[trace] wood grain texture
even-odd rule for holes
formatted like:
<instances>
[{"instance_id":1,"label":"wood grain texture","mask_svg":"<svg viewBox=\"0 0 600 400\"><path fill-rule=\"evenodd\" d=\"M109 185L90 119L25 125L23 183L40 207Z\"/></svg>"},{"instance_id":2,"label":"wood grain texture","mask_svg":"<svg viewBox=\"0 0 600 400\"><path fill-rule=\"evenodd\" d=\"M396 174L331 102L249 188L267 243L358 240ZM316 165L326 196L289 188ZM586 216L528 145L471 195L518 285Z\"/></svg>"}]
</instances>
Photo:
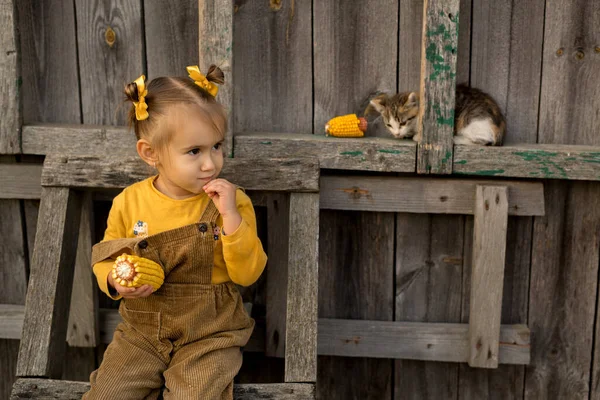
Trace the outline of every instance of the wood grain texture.
<instances>
[{"instance_id":1,"label":"wood grain texture","mask_svg":"<svg viewBox=\"0 0 600 400\"><path fill-rule=\"evenodd\" d=\"M499 355L500 328L504 274L508 212L508 191L506 187L477 185L476 189L475 202L471 274L470 316L469 321L469 366L484 368L497 368Z\"/></svg>"},{"instance_id":2,"label":"wood grain texture","mask_svg":"<svg viewBox=\"0 0 600 400\"><path fill-rule=\"evenodd\" d=\"M34 164L18 164L0 164L0 188L2 188L0 192L0 199L39 199L41 194L41 178L42 166Z\"/></svg>"},{"instance_id":3,"label":"wood grain texture","mask_svg":"<svg viewBox=\"0 0 600 400\"><path fill-rule=\"evenodd\" d=\"M145 0L143 4L144 18L144 29L146 52L147 75L150 80L162 76L187 76L186 66L198 64L198 31L199 27L198 18L198 0L182 0L175 2L166 2L158 0ZM229 75L226 79L230 79Z\"/></svg>"},{"instance_id":4,"label":"wood grain texture","mask_svg":"<svg viewBox=\"0 0 600 400\"><path fill-rule=\"evenodd\" d=\"M598 229L600 187L595 183L570 183L546 183L547 217L535 217L529 312L529 325L536 340L532 349L532 364L526 369L525 399L552 397L588 398L597 388L591 388L598 361L593 359L593 324L597 294L600 233ZM595 146L600 146L600 138L596 133L600 116L597 111L600 106L600 81L592 78L598 69L600 58L594 49L600 41L600 32L596 28L600 22L600 10L595 2L583 1L546 2L542 82L539 121L538 143L562 143ZM577 326L579 334L572 340L568 340L564 329L568 326Z\"/></svg>"},{"instance_id":5,"label":"wood grain texture","mask_svg":"<svg viewBox=\"0 0 600 400\"><path fill-rule=\"evenodd\" d=\"M65 346L68 313L66 311L70 302L78 230L81 210L79 200L74 192L67 188L43 188L36 240L27 294L25 315L17 368L17 376L60 377Z\"/></svg>"},{"instance_id":6,"label":"wood grain texture","mask_svg":"<svg viewBox=\"0 0 600 400\"><path fill-rule=\"evenodd\" d=\"M440 174L452 174L452 160L454 125L455 85L456 79L460 0L424 0L423 22L421 56L421 67L418 126L418 131L415 137L419 144L417 151L417 172L427 174L435 173Z\"/></svg>"},{"instance_id":7,"label":"wood grain texture","mask_svg":"<svg viewBox=\"0 0 600 400\"><path fill-rule=\"evenodd\" d=\"M317 327L318 285L319 241L319 193L291 193L289 208L289 255L288 266L286 336L285 353L285 382L316 382L317 376Z\"/></svg>"},{"instance_id":8,"label":"wood grain texture","mask_svg":"<svg viewBox=\"0 0 600 400\"><path fill-rule=\"evenodd\" d=\"M49 155L45 159L41 182L43 186L59 186L85 188L122 188L151 176L155 172L138 157L121 157L73 156ZM308 159L265 159L261 160L237 158L227 160L219 176L229 180L244 188L255 190L312 192L318 191L319 176L319 164Z\"/></svg>"},{"instance_id":9,"label":"wood grain texture","mask_svg":"<svg viewBox=\"0 0 600 400\"><path fill-rule=\"evenodd\" d=\"M323 211L321 215L320 228L319 294L319 308L320 318L358 319L388 321L393 321L393 299L394 215L389 213L366 213L347 211ZM318 360L318 397L323 398L360 399L387 399L392 397L392 364L390 360L382 359L320 356Z\"/></svg>"},{"instance_id":10,"label":"wood grain texture","mask_svg":"<svg viewBox=\"0 0 600 400\"><path fill-rule=\"evenodd\" d=\"M396 217L396 231L395 300L396 304L395 321L430 323L460 323L461 285L463 264L462 253L464 216L450 215L406 214L400 212ZM454 399L457 395L458 365L454 364L406 360L396 360L395 365L395 398L428 399Z\"/></svg>"},{"instance_id":11,"label":"wood grain texture","mask_svg":"<svg viewBox=\"0 0 600 400\"><path fill-rule=\"evenodd\" d=\"M455 146L454 157L454 174L460 175L516 177L534 179L591 180L595 181L600 180L600 149L596 142L591 146L540 144L524 144L499 147Z\"/></svg>"},{"instance_id":12,"label":"wood grain texture","mask_svg":"<svg viewBox=\"0 0 600 400\"><path fill-rule=\"evenodd\" d=\"M66 1L55 2L49 1L19 0L17 5L21 52L21 73L23 83L21 87L24 123L38 122L77 123L81 122L76 34L75 11L74 2Z\"/></svg>"},{"instance_id":13,"label":"wood grain texture","mask_svg":"<svg viewBox=\"0 0 600 400\"><path fill-rule=\"evenodd\" d=\"M504 277L502 303L502 324L522 324L526 322L528 314L529 287L533 217L509 217L508 221L505 272ZM525 370L525 366L509 365L501 365L496 369L471 368L466 364L461 364L459 380L459 399L473 399L488 398L493 400L508 399L519 399L523 397ZM470 281L471 269L466 267L463 272L463 289L462 322L467 323L469 319L471 285ZM468 216L465 225L464 265L468 267L472 264L473 224L473 216ZM502 338L500 348L500 358L502 358Z\"/></svg>"},{"instance_id":14,"label":"wood grain texture","mask_svg":"<svg viewBox=\"0 0 600 400\"><path fill-rule=\"evenodd\" d=\"M12 393L10 399L13 400L37 398L59 398L63 400L77 400L81 399L82 395L88 391L90 387L89 383L83 382L33 378L21 378L16 382ZM234 399L239 400L265 399L290 400L305 400L314 398L315 388L313 384L303 384L288 383L284 384L239 384L234 386Z\"/></svg>"},{"instance_id":15,"label":"wood grain texture","mask_svg":"<svg viewBox=\"0 0 600 400\"><path fill-rule=\"evenodd\" d=\"M199 59L198 64L201 71L206 71L212 63L219 66L225 75L225 84L219 86L217 99L225 108L228 114L228 123L229 129L225 137L224 150L228 156L232 156L233 152L232 132L233 120L233 67L233 5L230 0L198 0L199 29L198 33Z\"/></svg>"},{"instance_id":16,"label":"wood grain texture","mask_svg":"<svg viewBox=\"0 0 600 400\"><path fill-rule=\"evenodd\" d=\"M267 285L266 294L267 298L266 311L266 355L272 357L284 357L285 353L286 322L288 277L289 233L290 202L288 193L273 193L268 196L267 205L268 245Z\"/></svg>"},{"instance_id":17,"label":"wood grain texture","mask_svg":"<svg viewBox=\"0 0 600 400\"><path fill-rule=\"evenodd\" d=\"M313 107L312 102L312 56L311 29L312 7L311 2L295 1L281 1L276 3L265 1L235 1L233 52L235 56L233 105L234 111L232 132L262 131L267 132L291 132L309 134L313 133L312 120Z\"/></svg>"},{"instance_id":18,"label":"wood grain texture","mask_svg":"<svg viewBox=\"0 0 600 400\"><path fill-rule=\"evenodd\" d=\"M360 107L372 92L379 90L393 92L397 86L396 80L398 7L398 0L372 0L348 3L342 0L327 0L314 2L313 11L314 102L314 134L324 134L325 123L333 117L353 112L362 113Z\"/></svg>"},{"instance_id":19,"label":"wood grain texture","mask_svg":"<svg viewBox=\"0 0 600 400\"><path fill-rule=\"evenodd\" d=\"M2 0L0 3L0 25L2 28L0 32L0 45L3 50L0 54L0 69L1 73L0 82L0 108L3 112L3 116L0 120L0 154L16 154L21 153L20 132L22 121L22 117L20 99L20 87L21 83L20 68L20 53L18 33L18 22L16 19L16 9L15 0Z\"/></svg>"},{"instance_id":20,"label":"wood grain texture","mask_svg":"<svg viewBox=\"0 0 600 400\"><path fill-rule=\"evenodd\" d=\"M416 213L449 214L474 214L476 209L474 200L477 185L506 186L509 194L508 213L512 215L544 215L543 183L530 182L491 180L473 180L397 177L351 176L326 175L320 178L321 209L356 210Z\"/></svg>"},{"instance_id":21,"label":"wood grain texture","mask_svg":"<svg viewBox=\"0 0 600 400\"><path fill-rule=\"evenodd\" d=\"M21 206L19 200L0 200L0 243L0 304L4 310L22 306L25 302L27 287L27 274L28 260L26 251L27 247L24 238ZM2 378L0 378L0 398L5 398L9 396L12 384L16 378L15 374L19 344L17 340L8 340L0 339L0 371ZM0 326L12 332L17 331L20 337L22 323L13 326L0 322ZM14 162L14 156L0 156L1 161ZM15 320L14 312L10 312L10 322ZM15 338L4 334L2 338ZM2 163L0 167L11 165Z\"/></svg>"},{"instance_id":22,"label":"wood grain texture","mask_svg":"<svg viewBox=\"0 0 600 400\"><path fill-rule=\"evenodd\" d=\"M82 195L82 202L80 222L78 237L78 242L73 281L74 282L71 297L71 303L68 320L67 341L70 346L79 347L94 347L99 343L98 316L98 298L97 283L91 267L91 252L93 241L92 235L93 229L93 214L92 195L89 191Z\"/></svg>"},{"instance_id":23,"label":"wood grain texture","mask_svg":"<svg viewBox=\"0 0 600 400\"><path fill-rule=\"evenodd\" d=\"M20 339L22 330L25 305L11 304L0 304L0 339ZM3 303L7 303L9 301L4 298ZM24 303L25 293L22 295Z\"/></svg>"},{"instance_id":24,"label":"wood grain texture","mask_svg":"<svg viewBox=\"0 0 600 400\"><path fill-rule=\"evenodd\" d=\"M79 69L81 73L81 98L83 123L90 124L125 125L129 103L124 103L124 86L144 73L142 18L141 0L115 0L103 1L75 0ZM114 32L113 40L107 32L109 28Z\"/></svg>"},{"instance_id":25,"label":"wood grain texture","mask_svg":"<svg viewBox=\"0 0 600 400\"><path fill-rule=\"evenodd\" d=\"M416 145L413 141L384 138L346 138L328 137L317 135L283 134L276 133L254 133L234 136L236 157L317 157L322 168L333 169L402 172L415 172Z\"/></svg>"},{"instance_id":26,"label":"wood grain texture","mask_svg":"<svg viewBox=\"0 0 600 400\"><path fill-rule=\"evenodd\" d=\"M320 355L329 355L351 357L368 357L449 362L467 362L469 357L468 325L459 323L403 322L332 319L319 319L319 340L318 351ZM502 363L511 364L527 364L530 358L529 351L530 333L525 325L502 325L500 332L500 358ZM413 396L418 395L412 391Z\"/></svg>"}]
</instances>

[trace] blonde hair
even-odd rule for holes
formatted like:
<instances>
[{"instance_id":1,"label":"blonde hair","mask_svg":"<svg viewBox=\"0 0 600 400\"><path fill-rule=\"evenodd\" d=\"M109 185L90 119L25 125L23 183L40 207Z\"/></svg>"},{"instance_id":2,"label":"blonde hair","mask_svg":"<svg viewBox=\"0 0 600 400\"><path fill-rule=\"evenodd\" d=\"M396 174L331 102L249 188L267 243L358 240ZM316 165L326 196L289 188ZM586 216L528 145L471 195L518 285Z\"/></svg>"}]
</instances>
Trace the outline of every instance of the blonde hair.
<instances>
[{"instance_id":1,"label":"blonde hair","mask_svg":"<svg viewBox=\"0 0 600 400\"><path fill-rule=\"evenodd\" d=\"M153 79L146 87L147 93L145 100L149 117L143 120L137 120L133 102L139 102L139 95L138 88L135 82L127 84L124 91L127 101L132 102L128 115L129 126L133 128L137 139L147 139L155 149L162 149L168 144L171 134L168 130L159 129L161 120L166 116L172 107L180 105L189 105L196 106L206 120L220 136L224 137L227 130L227 118L225 109L212 95L188 78L174 77L161 77ZM212 67L206 78L210 81L223 84L223 74L221 69Z\"/></svg>"}]
</instances>

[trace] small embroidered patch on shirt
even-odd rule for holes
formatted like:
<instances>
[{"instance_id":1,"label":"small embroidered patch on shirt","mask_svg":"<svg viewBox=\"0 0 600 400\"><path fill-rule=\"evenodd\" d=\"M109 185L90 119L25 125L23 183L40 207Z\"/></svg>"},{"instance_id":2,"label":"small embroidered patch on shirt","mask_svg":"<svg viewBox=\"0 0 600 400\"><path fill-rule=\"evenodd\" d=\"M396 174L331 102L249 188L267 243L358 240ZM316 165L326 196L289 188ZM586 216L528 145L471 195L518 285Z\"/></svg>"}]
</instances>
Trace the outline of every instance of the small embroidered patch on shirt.
<instances>
[{"instance_id":1,"label":"small embroidered patch on shirt","mask_svg":"<svg viewBox=\"0 0 600 400\"><path fill-rule=\"evenodd\" d=\"M139 220L136 223L133 228L133 232L136 237L147 237L148 235L148 226L146 222Z\"/></svg>"},{"instance_id":2,"label":"small embroidered patch on shirt","mask_svg":"<svg viewBox=\"0 0 600 400\"><path fill-rule=\"evenodd\" d=\"M214 239L216 242L219 238L219 237L221 230L219 226L215 226L213 230Z\"/></svg>"}]
</instances>

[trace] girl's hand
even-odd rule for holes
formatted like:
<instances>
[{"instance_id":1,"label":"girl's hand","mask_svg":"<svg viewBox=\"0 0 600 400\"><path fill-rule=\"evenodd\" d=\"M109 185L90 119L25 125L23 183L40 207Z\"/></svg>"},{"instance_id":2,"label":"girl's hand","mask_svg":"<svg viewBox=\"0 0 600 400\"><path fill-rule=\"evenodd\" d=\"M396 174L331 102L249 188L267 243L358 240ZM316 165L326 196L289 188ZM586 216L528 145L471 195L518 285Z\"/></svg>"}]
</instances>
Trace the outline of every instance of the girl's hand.
<instances>
[{"instance_id":1,"label":"girl's hand","mask_svg":"<svg viewBox=\"0 0 600 400\"><path fill-rule=\"evenodd\" d=\"M122 297L127 299L140 298L146 297L153 293L153 287L147 284L136 288L123 286L113 280L112 274L109 274L108 279L109 286L113 287Z\"/></svg>"},{"instance_id":2,"label":"girl's hand","mask_svg":"<svg viewBox=\"0 0 600 400\"><path fill-rule=\"evenodd\" d=\"M236 186L224 179L218 179L212 180L203 186L203 189L212 200L217 208L223 219L223 229L225 234L231 234L238 228L242 220L242 219L237 209L236 196Z\"/></svg>"}]
</instances>

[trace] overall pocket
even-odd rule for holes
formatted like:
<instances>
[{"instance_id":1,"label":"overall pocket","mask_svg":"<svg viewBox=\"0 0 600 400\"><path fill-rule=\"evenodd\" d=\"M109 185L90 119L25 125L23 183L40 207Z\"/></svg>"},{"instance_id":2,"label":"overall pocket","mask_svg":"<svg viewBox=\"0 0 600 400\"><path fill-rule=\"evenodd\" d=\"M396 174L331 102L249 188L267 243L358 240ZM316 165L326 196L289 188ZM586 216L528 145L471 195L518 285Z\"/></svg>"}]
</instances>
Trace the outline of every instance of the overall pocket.
<instances>
[{"instance_id":1,"label":"overall pocket","mask_svg":"<svg viewBox=\"0 0 600 400\"><path fill-rule=\"evenodd\" d=\"M119 308L119 312L123 319L123 322L130 328L145 337L156 341L160 341L159 334L160 336L161 322L161 312L135 310L128 307L127 308L126 301L122 301Z\"/></svg>"}]
</instances>

